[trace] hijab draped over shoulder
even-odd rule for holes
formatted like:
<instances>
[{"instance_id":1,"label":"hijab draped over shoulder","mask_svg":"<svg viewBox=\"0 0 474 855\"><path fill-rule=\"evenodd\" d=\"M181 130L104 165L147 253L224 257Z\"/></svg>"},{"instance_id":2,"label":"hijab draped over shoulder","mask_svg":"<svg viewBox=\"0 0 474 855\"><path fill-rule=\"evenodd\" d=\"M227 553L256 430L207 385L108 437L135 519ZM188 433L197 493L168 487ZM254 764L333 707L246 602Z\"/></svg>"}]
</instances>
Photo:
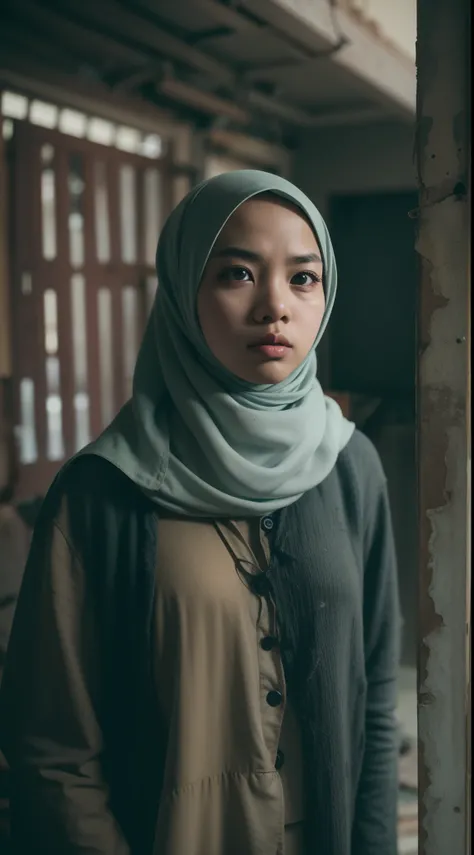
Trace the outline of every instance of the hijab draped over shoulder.
<instances>
[{"instance_id":1,"label":"hijab draped over shoulder","mask_svg":"<svg viewBox=\"0 0 474 855\"><path fill-rule=\"evenodd\" d=\"M155 502L172 512L195 517L244 517L269 513L293 503L327 477L355 427L344 418L338 404L325 396L316 375L316 349L334 305L337 282L335 259L327 227L315 206L300 190L281 177L252 169L222 174L195 187L170 215L160 236L157 253L158 290L136 363L132 397L101 436L80 453L98 454L119 468ZM219 363L206 344L197 316L197 295L204 269L218 236L231 215L242 204L256 195L269 192L294 204L304 213L314 230L322 253L326 306L321 328L305 361L285 380L273 385L256 385L237 378Z\"/></svg>"}]
</instances>

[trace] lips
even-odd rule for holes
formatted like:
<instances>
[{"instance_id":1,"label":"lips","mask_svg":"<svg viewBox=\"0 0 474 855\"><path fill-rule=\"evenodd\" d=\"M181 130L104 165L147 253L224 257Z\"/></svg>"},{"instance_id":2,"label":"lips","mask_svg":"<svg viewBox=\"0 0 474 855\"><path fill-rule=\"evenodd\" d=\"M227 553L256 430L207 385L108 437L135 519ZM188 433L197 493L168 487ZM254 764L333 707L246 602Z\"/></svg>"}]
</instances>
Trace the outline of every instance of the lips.
<instances>
[{"instance_id":1,"label":"lips","mask_svg":"<svg viewBox=\"0 0 474 855\"><path fill-rule=\"evenodd\" d=\"M288 340L283 336L279 334L268 334L257 341L251 344L250 347L274 346L281 347L292 347Z\"/></svg>"}]
</instances>

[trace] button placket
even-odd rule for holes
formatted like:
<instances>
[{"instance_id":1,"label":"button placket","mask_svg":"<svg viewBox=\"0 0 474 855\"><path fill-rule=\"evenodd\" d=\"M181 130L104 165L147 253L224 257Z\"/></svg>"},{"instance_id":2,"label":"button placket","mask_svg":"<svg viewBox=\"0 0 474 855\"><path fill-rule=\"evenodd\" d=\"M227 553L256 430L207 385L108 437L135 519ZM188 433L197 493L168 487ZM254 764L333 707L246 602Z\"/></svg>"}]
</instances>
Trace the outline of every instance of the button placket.
<instances>
[{"instance_id":1,"label":"button placket","mask_svg":"<svg viewBox=\"0 0 474 855\"><path fill-rule=\"evenodd\" d=\"M261 711L263 732L265 741L269 754L269 759L273 768L279 744L284 711L284 685L281 681L282 670L280 666L280 657L276 648L268 650L270 645L269 638L276 641L274 628L275 622L275 609L271 598L263 598L258 630L259 635L258 658L261 693ZM279 704L273 706L267 702L267 696L276 700L277 696L271 694L280 690L278 697ZM283 685L283 693L280 691Z\"/></svg>"}]
</instances>

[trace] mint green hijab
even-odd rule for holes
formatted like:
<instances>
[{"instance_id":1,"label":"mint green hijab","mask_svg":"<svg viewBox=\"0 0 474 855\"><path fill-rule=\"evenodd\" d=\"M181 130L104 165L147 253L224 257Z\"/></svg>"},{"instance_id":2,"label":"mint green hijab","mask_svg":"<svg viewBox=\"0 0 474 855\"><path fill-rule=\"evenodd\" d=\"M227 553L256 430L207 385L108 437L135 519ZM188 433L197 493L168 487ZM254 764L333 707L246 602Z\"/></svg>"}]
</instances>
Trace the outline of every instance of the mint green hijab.
<instances>
[{"instance_id":1,"label":"mint green hijab","mask_svg":"<svg viewBox=\"0 0 474 855\"><path fill-rule=\"evenodd\" d=\"M283 178L251 169L218 176L195 187L170 215L161 234L157 252L158 291L138 357L134 376L132 397L101 436L82 452L102 456L121 470L158 505L183 515L232 518L265 514L291 504L327 477L354 430L353 424L345 420L337 403L325 397L316 376L316 348L334 306L337 278L334 255L326 225L314 205L301 191ZM205 342L197 317L197 295L202 274L217 237L233 212L244 202L263 192L272 192L301 208L313 226L323 257L326 298L326 309L321 328L308 358L286 380L274 385L255 385L236 378L217 361Z\"/></svg>"}]
</instances>

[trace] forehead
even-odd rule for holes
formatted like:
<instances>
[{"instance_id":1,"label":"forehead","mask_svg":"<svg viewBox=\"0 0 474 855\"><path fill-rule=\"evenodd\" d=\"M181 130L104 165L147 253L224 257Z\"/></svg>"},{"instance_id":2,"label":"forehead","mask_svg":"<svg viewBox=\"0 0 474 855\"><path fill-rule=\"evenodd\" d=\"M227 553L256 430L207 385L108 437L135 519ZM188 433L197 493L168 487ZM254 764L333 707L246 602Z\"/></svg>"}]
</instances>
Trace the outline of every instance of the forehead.
<instances>
[{"instance_id":1,"label":"forehead","mask_svg":"<svg viewBox=\"0 0 474 855\"><path fill-rule=\"evenodd\" d=\"M241 204L232 214L224 226L215 244L216 248L221 247L226 243L237 238L255 241L259 239L272 239L280 241L284 237L286 241L294 241L303 242L307 245L307 249L313 249L318 243L312 226L303 212L294 204L271 194L263 194Z\"/></svg>"}]
</instances>

